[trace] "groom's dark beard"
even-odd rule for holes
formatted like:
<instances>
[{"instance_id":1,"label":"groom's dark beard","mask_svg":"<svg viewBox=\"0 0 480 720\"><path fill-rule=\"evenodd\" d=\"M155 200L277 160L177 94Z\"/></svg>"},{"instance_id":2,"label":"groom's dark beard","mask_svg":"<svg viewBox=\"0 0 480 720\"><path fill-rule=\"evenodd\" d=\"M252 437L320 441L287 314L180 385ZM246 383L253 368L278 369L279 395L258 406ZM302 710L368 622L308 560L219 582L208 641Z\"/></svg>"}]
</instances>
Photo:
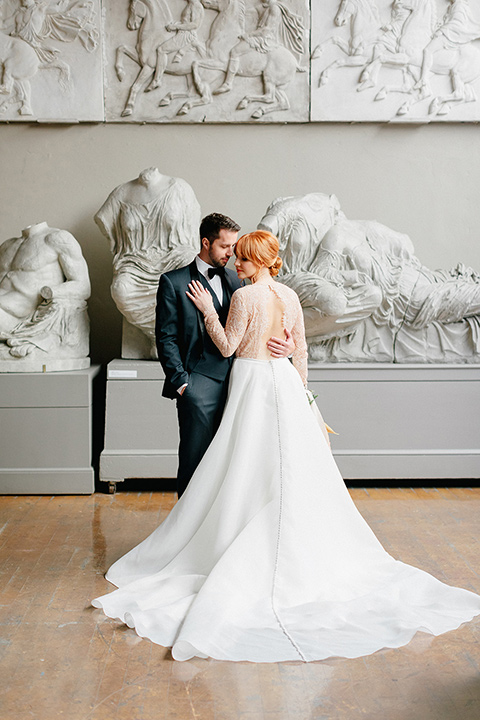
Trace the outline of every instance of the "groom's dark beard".
<instances>
[{"instance_id":1,"label":"groom's dark beard","mask_svg":"<svg viewBox=\"0 0 480 720\"><path fill-rule=\"evenodd\" d=\"M227 259L227 262L222 262L224 261L213 259L209 252L209 259L212 266L213 267L223 269L225 268L228 261Z\"/></svg>"}]
</instances>

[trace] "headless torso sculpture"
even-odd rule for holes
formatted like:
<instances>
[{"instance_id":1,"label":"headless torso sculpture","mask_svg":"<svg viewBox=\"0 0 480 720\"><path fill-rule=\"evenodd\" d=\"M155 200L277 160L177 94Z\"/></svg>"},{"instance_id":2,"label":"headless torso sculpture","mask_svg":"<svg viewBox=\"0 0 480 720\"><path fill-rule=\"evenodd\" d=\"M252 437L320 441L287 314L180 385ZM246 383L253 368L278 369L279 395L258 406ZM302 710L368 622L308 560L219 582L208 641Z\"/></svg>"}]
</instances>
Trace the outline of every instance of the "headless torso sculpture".
<instances>
[{"instance_id":1,"label":"headless torso sculpture","mask_svg":"<svg viewBox=\"0 0 480 720\"><path fill-rule=\"evenodd\" d=\"M90 285L87 266L78 243L70 233L64 230L49 227L45 221L26 227L19 238L11 238L0 245L0 372L23 372L41 371L44 364L47 370L64 370L81 369L89 366L89 329L86 301L90 294Z\"/></svg>"},{"instance_id":2,"label":"headless torso sculpture","mask_svg":"<svg viewBox=\"0 0 480 720\"><path fill-rule=\"evenodd\" d=\"M200 208L192 189L184 180L163 175L157 168L150 168L141 172L139 177L115 188L95 216L95 221L109 242L113 255L113 279L111 287L112 296L118 308L130 325L138 328L148 341L148 357L155 356L155 345L154 340L156 295L160 274L188 264L198 251L198 228L200 221ZM130 357L124 346L123 357Z\"/></svg>"}]
</instances>

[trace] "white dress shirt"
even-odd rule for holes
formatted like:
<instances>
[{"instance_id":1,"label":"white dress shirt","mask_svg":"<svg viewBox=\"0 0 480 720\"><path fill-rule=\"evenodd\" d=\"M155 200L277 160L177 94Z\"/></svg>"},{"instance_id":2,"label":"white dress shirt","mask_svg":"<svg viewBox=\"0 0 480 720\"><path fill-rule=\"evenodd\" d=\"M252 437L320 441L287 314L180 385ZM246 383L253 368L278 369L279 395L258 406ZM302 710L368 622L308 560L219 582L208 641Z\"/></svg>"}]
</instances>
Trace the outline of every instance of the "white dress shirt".
<instances>
[{"instance_id":1,"label":"white dress shirt","mask_svg":"<svg viewBox=\"0 0 480 720\"><path fill-rule=\"evenodd\" d=\"M198 271L203 275L216 295L220 304L223 305L223 288L221 278L218 274L211 278L208 277L208 271L212 266L208 264L197 255L195 259ZM176 390L181 395L184 389L189 383L185 383Z\"/></svg>"},{"instance_id":2,"label":"white dress shirt","mask_svg":"<svg viewBox=\"0 0 480 720\"><path fill-rule=\"evenodd\" d=\"M219 301L220 305L223 305L223 288L221 278L219 274L215 275L211 280L208 276L208 270L214 266L208 264L204 261L197 255L195 259L197 268L199 272L203 275L211 287L214 291Z\"/></svg>"}]
</instances>

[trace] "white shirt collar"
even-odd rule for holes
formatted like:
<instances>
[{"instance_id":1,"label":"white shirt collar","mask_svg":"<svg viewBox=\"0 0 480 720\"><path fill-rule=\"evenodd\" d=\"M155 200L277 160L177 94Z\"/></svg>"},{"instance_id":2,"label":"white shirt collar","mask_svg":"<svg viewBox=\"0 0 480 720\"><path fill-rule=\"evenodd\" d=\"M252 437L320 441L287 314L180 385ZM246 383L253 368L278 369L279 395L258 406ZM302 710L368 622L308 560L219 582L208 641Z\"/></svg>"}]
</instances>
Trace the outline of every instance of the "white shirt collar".
<instances>
[{"instance_id":1,"label":"white shirt collar","mask_svg":"<svg viewBox=\"0 0 480 720\"><path fill-rule=\"evenodd\" d=\"M211 278L208 277L208 270L214 266L209 264L204 261L197 255L195 259L197 268L200 274L204 276L208 283L214 291L220 304L223 305L223 288L221 278L218 274Z\"/></svg>"},{"instance_id":2,"label":"white shirt collar","mask_svg":"<svg viewBox=\"0 0 480 720\"><path fill-rule=\"evenodd\" d=\"M197 255L195 258L196 263L198 271L205 277L208 279L208 270L214 266L207 263Z\"/></svg>"}]
</instances>

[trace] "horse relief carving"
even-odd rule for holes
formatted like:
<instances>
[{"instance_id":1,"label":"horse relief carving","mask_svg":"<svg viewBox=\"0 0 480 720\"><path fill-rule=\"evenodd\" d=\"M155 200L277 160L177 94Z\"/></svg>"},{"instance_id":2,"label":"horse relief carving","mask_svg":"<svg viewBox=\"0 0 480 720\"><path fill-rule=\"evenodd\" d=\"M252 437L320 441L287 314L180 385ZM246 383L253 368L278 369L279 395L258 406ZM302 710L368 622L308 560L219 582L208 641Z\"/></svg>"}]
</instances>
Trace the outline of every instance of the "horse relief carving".
<instances>
[{"instance_id":1,"label":"horse relief carving","mask_svg":"<svg viewBox=\"0 0 480 720\"><path fill-rule=\"evenodd\" d=\"M0 120L143 122L252 122L385 121L389 122L480 121L480 0L256 0L0 0Z\"/></svg>"},{"instance_id":2,"label":"horse relief carving","mask_svg":"<svg viewBox=\"0 0 480 720\"><path fill-rule=\"evenodd\" d=\"M103 120L102 77L100 45L99 0L4 0L0 5L0 120L40 118L54 120Z\"/></svg>"},{"instance_id":3,"label":"horse relief carving","mask_svg":"<svg viewBox=\"0 0 480 720\"><path fill-rule=\"evenodd\" d=\"M326 0L321 5L312 7L314 35L312 39L312 120L478 120L480 116L478 97L480 85L480 8L476 0L368 0Z\"/></svg>"},{"instance_id":4,"label":"horse relief carving","mask_svg":"<svg viewBox=\"0 0 480 720\"><path fill-rule=\"evenodd\" d=\"M129 118L138 121L162 122L183 119L187 121L246 121L259 119L304 121L309 119L308 74L308 3L303 0L152 0L107 0L107 85L106 100L108 121ZM120 6L124 6L123 27L120 26Z\"/></svg>"}]
</instances>

